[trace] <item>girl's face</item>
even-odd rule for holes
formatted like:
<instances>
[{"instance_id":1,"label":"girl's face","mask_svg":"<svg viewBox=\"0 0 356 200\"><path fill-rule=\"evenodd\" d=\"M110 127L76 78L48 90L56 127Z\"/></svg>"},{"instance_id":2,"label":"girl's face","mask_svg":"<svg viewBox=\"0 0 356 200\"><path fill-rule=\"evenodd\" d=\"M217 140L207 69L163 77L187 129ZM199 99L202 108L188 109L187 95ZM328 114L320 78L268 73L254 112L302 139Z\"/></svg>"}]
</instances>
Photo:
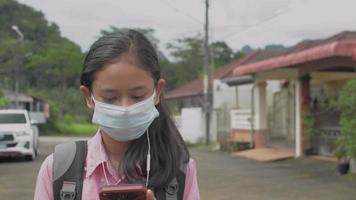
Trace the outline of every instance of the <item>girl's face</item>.
<instances>
[{"instance_id":1,"label":"girl's face","mask_svg":"<svg viewBox=\"0 0 356 200\"><path fill-rule=\"evenodd\" d=\"M162 79L159 80L155 88L154 80L150 73L140 66L133 56L126 54L121 56L118 62L107 65L103 70L96 72L92 87L92 94L88 87L82 86L80 88L81 94L85 97L87 105L90 109L94 109L94 104L91 97L93 95L95 99L101 102L122 106L129 106L139 102L153 95L154 89L156 90L155 101L155 105L159 104L160 96L166 82Z\"/></svg>"}]
</instances>

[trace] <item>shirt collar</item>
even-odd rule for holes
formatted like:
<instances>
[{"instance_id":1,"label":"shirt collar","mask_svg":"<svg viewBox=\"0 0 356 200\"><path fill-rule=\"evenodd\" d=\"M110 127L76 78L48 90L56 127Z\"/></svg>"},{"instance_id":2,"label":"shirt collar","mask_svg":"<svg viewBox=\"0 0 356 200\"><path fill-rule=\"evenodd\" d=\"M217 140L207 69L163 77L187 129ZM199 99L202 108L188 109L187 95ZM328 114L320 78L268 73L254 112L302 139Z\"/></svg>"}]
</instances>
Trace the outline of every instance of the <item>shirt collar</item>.
<instances>
[{"instance_id":1,"label":"shirt collar","mask_svg":"<svg viewBox=\"0 0 356 200\"><path fill-rule=\"evenodd\" d=\"M109 164L109 160L105 150L100 131L100 129L98 129L96 133L93 137L88 140L88 152L86 160L85 177L86 178L90 177L94 172L98 166L103 165L105 166L103 167L110 168L108 169L109 173L113 170L108 166ZM139 164L137 162L136 167L136 171L137 173L142 175L142 171Z\"/></svg>"},{"instance_id":2,"label":"shirt collar","mask_svg":"<svg viewBox=\"0 0 356 200\"><path fill-rule=\"evenodd\" d=\"M95 170L100 164L108 163L108 158L105 152L101 136L99 129L98 128L97 134L96 132L95 136L88 140L88 154L86 160L86 174L85 176L86 178L92 175L92 174Z\"/></svg>"}]
</instances>

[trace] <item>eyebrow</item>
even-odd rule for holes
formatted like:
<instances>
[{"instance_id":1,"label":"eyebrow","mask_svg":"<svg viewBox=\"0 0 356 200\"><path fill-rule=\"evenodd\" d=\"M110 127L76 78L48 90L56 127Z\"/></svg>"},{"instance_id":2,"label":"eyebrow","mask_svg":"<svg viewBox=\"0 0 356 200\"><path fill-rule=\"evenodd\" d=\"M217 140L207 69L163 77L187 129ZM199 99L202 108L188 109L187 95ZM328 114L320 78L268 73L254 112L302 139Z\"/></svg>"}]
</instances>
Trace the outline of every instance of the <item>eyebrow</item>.
<instances>
[{"instance_id":1,"label":"eyebrow","mask_svg":"<svg viewBox=\"0 0 356 200\"><path fill-rule=\"evenodd\" d=\"M143 85L139 85L141 86L136 86L129 89L129 90L134 92L137 91L144 90L147 88ZM100 92L105 93L115 93L116 91L115 89L107 88L104 89Z\"/></svg>"},{"instance_id":2,"label":"eyebrow","mask_svg":"<svg viewBox=\"0 0 356 200\"><path fill-rule=\"evenodd\" d=\"M107 93L114 93L115 91L116 90L112 89L106 88L108 89L103 89L102 92Z\"/></svg>"},{"instance_id":3,"label":"eyebrow","mask_svg":"<svg viewBox=\"0 0 356 200\"><path fill-rule=\"evenodd\" d=\"M146 89L147 88L143 85L141 86L137 86L130 88L130 91L134 91Z\"/></svg>"}]
</instances>

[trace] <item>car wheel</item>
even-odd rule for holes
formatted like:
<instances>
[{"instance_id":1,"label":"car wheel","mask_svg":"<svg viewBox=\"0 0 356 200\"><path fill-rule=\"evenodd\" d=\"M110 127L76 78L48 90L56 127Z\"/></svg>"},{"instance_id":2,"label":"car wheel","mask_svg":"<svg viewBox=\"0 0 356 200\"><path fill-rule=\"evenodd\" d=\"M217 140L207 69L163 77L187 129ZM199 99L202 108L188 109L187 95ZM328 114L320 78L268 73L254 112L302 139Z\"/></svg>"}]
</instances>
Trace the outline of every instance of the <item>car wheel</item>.
<instances>
[{"instance_id":1,"label":"car wheel","mask_svg":"<svg viewBox=\"0 0 356 200\"><path fill-rule=\"evenodd\" d=\"M37 154L37 149L32 149L32 154L30 155L25 155L25 160L30 161L32 161L36 158Z\"/></svg>"},{"instance_id":2,"label":"car wheel","mask_svg":"<svg viewBox=\"0 0 356 200\"><path fill-rule=\"evenodd\" d=\"M25 157L24 157L26 161L33 161L34 157L33 159L33 155L25 155Z\"/></svg>"},{"instance_id":3,"label":"car wheel","mask_svg":"<svg viewBox=\"0 0 356 200\"><path fill-rule=\"evenodd\" d=\"M37 158L38 154L38 148L36 148L35 151L35 155Z\"/></svg>"}]
</instances>

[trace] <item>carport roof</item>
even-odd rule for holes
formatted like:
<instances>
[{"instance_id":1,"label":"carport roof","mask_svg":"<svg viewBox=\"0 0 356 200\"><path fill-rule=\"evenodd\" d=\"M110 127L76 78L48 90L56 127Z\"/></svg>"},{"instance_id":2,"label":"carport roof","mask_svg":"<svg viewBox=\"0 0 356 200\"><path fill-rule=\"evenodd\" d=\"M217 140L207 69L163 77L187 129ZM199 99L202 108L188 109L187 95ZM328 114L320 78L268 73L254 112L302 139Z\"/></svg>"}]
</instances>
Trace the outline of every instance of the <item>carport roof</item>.
<instances>
[{"instance_id":1,"label":"carport roof","mask_svg":"<svg viewBox=\"0 0 356 200\"><path fill-rule=\"evenodd\" d=\"M249 62L259 60L263 58L270 57L270 56L275 54L275 52L263 51L258 50L250 53L246 55L239 59L237 59L230 63L217 69L215 73L214 74L214 79L222 79L233 76L232 75L232 73L236 66ZM179 87L168 92L166 96L165 95L165 99L170 100L174 99L191 97L202 96L203 94L203 88L204 88L202 79L195 79Z\"/></svg>"},{"instance_id":2,"label":"carport roof","mask_svg":"<svg viewBox=\"0 0 356 200\"><path fill-rule=\"evenodd\" d=\"M253 74L257 72L270 70L280 68L290 67L299 64L322 59L331 57L340 56L352 57L356 61L356 32L345 31L331 37L321 40L306 40L290 48L286 52L267 58L237 65L233 71L233 76L238 76L250 74Z\"/></svg>"}]
</instances>

